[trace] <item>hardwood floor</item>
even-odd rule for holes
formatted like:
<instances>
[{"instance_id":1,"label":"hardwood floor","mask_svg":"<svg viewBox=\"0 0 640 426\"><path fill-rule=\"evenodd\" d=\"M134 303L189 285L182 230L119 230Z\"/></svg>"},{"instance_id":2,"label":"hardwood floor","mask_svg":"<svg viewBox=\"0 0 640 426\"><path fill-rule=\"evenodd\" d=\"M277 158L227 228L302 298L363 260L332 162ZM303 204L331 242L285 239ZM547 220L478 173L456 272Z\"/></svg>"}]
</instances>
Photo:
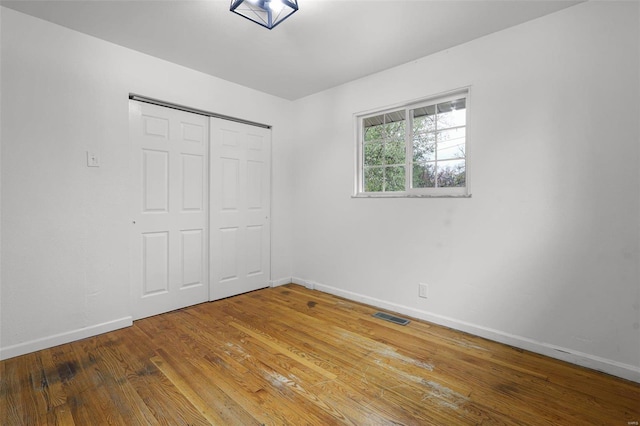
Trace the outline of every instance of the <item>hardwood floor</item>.
<instances>
[{"instance_id":1,"label":"hardwood floor","mask_svg":"<svg viewBox=\"0 0 640 426\"><path fill-rule=\"evenodd\" d=\"M509 424L554 425L605 424L626 426L640 421L640 385L417 320L404 327L373 318L374 308L294 285L286 285L200 305L135 322L133 327L0 362L0 425L58 424L62 425L135 424L201 425L211 424L248 425L271 424L313 425L349 424L362 425L398 424L417 425Z\"/></svg>"}]
</instances>

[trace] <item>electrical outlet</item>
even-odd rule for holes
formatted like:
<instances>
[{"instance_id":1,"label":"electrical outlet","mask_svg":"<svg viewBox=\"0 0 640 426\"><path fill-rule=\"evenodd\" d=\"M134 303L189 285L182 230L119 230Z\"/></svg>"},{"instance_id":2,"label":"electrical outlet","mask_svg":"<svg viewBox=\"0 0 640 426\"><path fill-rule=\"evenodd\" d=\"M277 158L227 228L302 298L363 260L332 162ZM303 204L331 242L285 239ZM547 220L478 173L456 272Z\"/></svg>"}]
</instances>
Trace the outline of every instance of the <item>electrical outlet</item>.
<instances>
[{"instance_id":1,"label":"electrical outlet","mask_svg":"<svg viewBox=\"0 0 640 426\"><path fill-rule=\"evenodd\" d=\"M424 298L428 298L428 284L424 283L419 283L419 297Z\"/></svg>"},{"instance_id":2,"label":"electrical outlet","mask_svg":"<svg viewBox=\"0 0 640 426\"><path fill-rule=\"evenodd\" d=\"M93 152L89 151L87 151L87 166L90 167L100 167L100 160L97 154Z\"/></svg>"}]
</instances>

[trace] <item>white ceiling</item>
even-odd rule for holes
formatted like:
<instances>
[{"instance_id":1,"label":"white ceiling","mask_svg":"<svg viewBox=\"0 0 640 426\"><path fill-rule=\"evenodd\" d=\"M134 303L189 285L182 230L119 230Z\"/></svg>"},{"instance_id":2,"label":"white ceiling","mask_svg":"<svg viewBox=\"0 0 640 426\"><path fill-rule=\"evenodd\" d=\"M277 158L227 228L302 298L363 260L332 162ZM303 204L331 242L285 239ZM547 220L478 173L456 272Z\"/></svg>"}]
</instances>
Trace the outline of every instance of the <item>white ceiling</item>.
<instances>
[{"instance_id":1,"label":"white ceiling","mask_svg":"<svg viewBox=\"0 0 640 426\"><path fill-rule=\"evenodd\" d=\"M193 1L189 0L153 0L119 1L85 0L3 1L2 5L42 19L242 85L292 100L386 69L393 67L574 5L580 1L556 0L481 0L407 1L299 0L300 10L279 26L270 31L230 12L228 0Z\"/></svg>"}]
</instances>

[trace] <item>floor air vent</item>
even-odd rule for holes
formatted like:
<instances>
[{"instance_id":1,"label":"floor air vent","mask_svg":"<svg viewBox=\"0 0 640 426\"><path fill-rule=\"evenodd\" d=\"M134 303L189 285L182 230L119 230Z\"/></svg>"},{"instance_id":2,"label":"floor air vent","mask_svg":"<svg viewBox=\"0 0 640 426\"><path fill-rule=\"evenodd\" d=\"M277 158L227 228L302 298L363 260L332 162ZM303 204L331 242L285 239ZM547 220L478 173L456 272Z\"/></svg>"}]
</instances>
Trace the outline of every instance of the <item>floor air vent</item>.
<instances>
[{"instance_id":1,"label":"floor air vent","mask_svg":"<svg viewBox=\"0 0 640 426\"><path fill-rule=\"evenodd\" d=\"M403 325L407 325L410 321L406 319L398 317L388 314L381 312L377 312L372 316L374 317L382 319L396 324Z\"/></svg>"}]
</instances>

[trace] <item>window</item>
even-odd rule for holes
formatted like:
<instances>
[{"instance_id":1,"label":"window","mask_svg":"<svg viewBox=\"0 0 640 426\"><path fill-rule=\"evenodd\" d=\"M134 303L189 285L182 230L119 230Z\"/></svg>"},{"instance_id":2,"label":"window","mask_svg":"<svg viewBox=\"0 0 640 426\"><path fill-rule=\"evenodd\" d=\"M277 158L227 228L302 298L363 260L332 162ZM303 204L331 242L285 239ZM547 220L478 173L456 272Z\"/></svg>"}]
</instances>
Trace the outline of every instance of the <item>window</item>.
<instances>
[{"instance_id":1,"label":"window","mask_svg":"<svg viewBox=\"0 0 640 426\"><path fill-rule=\"evenodd\" d=\"M399 196L468 196L467 161L467 139L466 134L468 89L443 96L413 103L399 107L367 114L356 115L358 128L358 158L356 196L370 197Z\"/></svg>"}]
</instances>

